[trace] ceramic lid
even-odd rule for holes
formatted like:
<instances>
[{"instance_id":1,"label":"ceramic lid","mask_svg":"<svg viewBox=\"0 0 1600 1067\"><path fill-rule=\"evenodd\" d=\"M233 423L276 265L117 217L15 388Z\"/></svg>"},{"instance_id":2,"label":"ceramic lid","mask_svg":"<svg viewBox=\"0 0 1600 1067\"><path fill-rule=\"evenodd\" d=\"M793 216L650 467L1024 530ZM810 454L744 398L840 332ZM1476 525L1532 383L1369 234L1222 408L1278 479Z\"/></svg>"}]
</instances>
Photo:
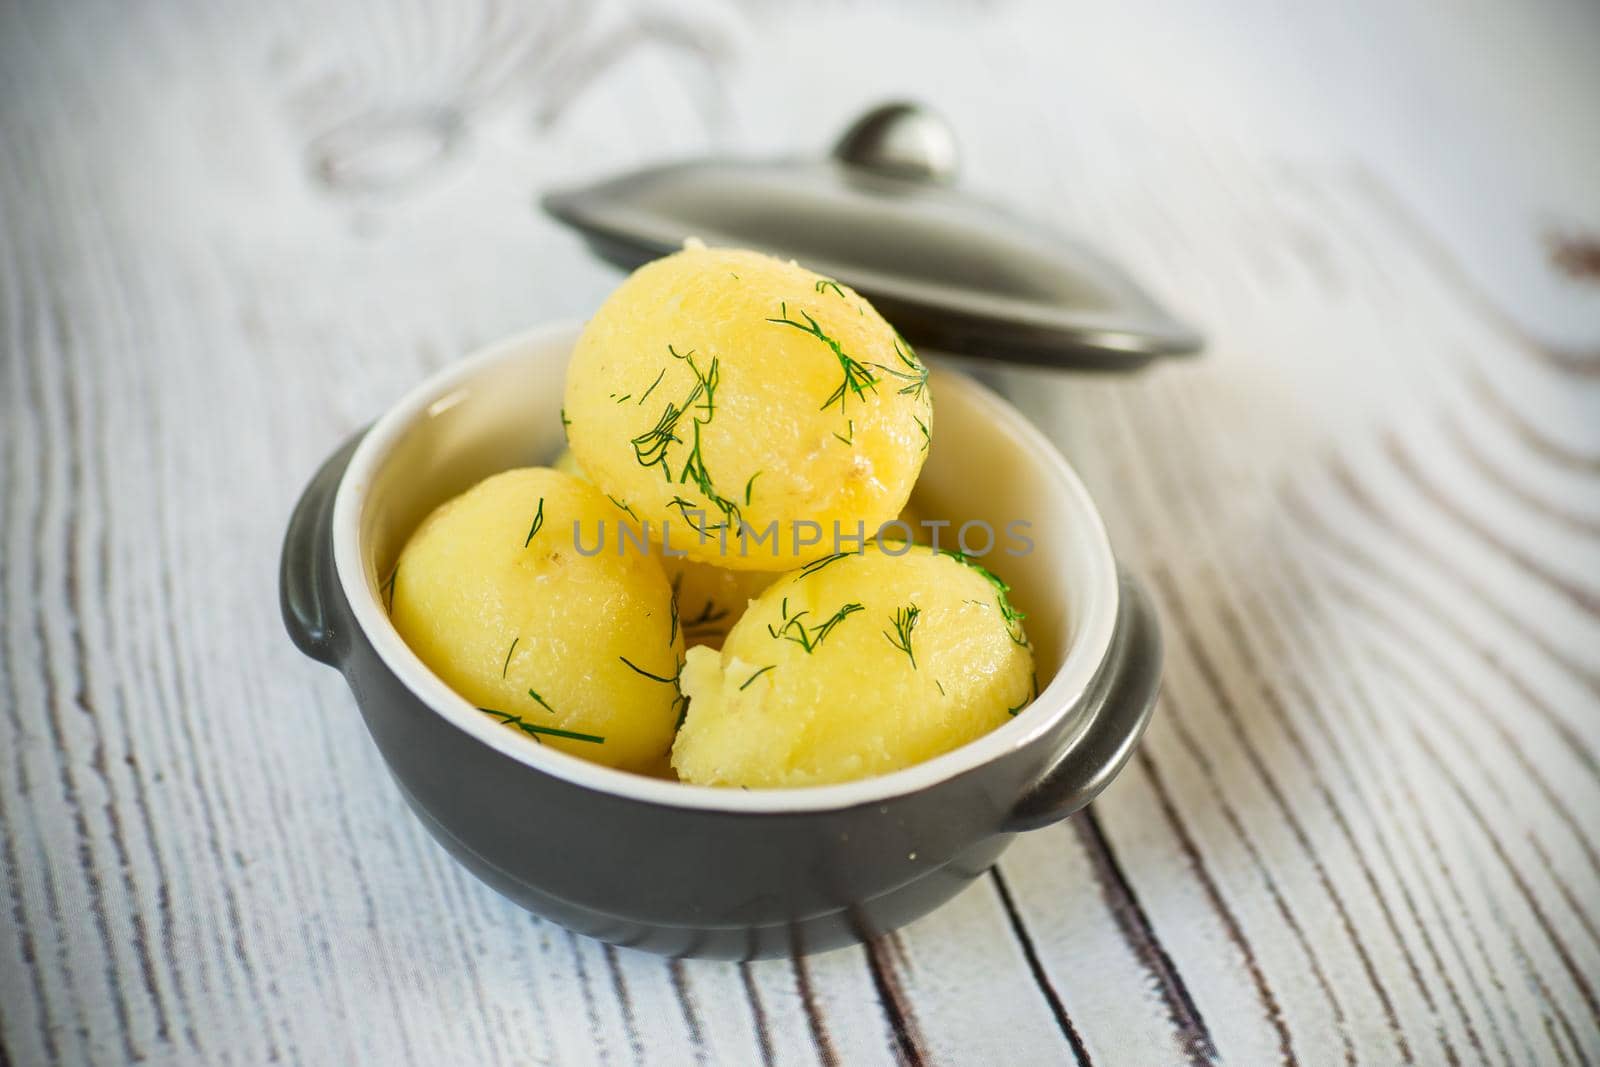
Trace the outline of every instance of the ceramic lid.
<instances>
[{"instance_id":1,"label":"ceramic lid","mask_svg":"<svg viewBox=\"0 0 1600 1067\"><path fill-rule=\"evenodd\" d=\"M954 185L957 149L948 128L930 113L909 104L890 104L865 114L843 135L829 158L767 161L707 159L657 166L543 197L544 210L580 231L601 256L627 269L678 249L691 236L713 245L750 247L797 260L862 292L913 343L977 357L1062 367L1132 370L1156 356L1195 352L1202 339L1164 310L1123 271L1085 246L962 192Z\"/></svg>"}]
</instances>

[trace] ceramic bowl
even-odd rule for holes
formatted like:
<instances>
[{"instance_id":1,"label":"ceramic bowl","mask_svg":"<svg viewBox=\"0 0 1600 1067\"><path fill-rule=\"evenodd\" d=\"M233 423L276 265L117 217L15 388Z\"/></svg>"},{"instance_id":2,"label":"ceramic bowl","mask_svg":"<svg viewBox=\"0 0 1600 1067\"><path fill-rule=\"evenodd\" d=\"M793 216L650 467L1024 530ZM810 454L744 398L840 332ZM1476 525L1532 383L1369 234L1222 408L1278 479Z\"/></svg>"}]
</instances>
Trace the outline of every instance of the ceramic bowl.
<instances>
[{"instance_id":1,"label":"ceramic bowl","mask_svg":"<svg viewBox=\"0 0 1600 1067\"><path fill-rule=\"evenodd\" d=\"M984 559L1010 582L1037 654L1039 698L1003 726L955 751L889 775L851 783L786 790L733 790L689 785L605 768L523 738L480 713L431 673L391 626L378 588L411 531L433 508L493 472L550 461L564 444L560 408L565 367L579 326L560 323L499 342L439 372L333 455L310 481L289 523L281 561L281 606L290 635L305 654L340 669L404 799L439 842L474 874L521 906L586 935L669 955L745 958L822 950L875 936L937 908L990 866L1018 833L1059 821L1090 802L1124 765L1149 718L1159 684L1161 646L1153 610L1137 582L1119 571L1092 499L1062 456L1006 402L965 376L934 371L937 429L915 498L921 513L953 521L986 520L998 530L1025 521L1032 551Z\"/></svg>"}]
</instances>

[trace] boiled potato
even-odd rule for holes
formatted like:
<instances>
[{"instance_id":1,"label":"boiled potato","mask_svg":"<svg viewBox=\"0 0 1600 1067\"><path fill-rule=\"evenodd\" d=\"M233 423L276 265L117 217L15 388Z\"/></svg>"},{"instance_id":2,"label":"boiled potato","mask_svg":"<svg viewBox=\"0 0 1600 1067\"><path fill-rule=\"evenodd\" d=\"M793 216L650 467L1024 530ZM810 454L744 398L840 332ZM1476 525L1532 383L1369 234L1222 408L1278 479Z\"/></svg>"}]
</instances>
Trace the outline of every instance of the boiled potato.
<instances>
[{"instance_id":1,"label":"boiled potato","mask_svg":"<svg viewBox=\"0 0 1600 1067\"><path fill-rule=\"evenodd\" d=\"M667 542L697 560L737 570L785 570L832 549L835 522L847 537L862 528L868 537L903 508L926 455L933 420L925 367L910 348L867 302L852 290L801 267L752 252L694 247L639 268L603 304L578 339L568 371L565 398L569 442L579 464L602 490L630 507L659 540L662 524L670 524Z\"/></svg>"},{"instance_id":2,"label":"boiled potato","mask_svg":"<svg viewBox=\"0 0 1600 1067\"><path fill-rule=\"evenodd\" d=\"M1003 584L983 569L922 546L889 541L856 554L825 557L775 583L753 602L718 651L690 648L681 680L690 705L671 754L681 780L698 784L753 787L791 787L847 781L891 772L945 753L1003 724L1036 695L1031 648Z\"/></svg>"},{"instance_id":3,"label":"boiled potato","mask_svg":"<svg viewBox=\"0 0 1600 1067\"><path fill-rule=\"evenodd\" d=\"M552 469L528 468L496 474L434 511L412 535L386 588L393 623L411 648L443 681L484 712L535 741L602 764L643 772L656 771L669 747L683 707L676 682L683 645L667 579L656 556L643 552L581 554L574 545L575 522L582 526L582 543L592 551L598 523L615 523L617 508L590 484Z\"/></svg>"}]
</instances>

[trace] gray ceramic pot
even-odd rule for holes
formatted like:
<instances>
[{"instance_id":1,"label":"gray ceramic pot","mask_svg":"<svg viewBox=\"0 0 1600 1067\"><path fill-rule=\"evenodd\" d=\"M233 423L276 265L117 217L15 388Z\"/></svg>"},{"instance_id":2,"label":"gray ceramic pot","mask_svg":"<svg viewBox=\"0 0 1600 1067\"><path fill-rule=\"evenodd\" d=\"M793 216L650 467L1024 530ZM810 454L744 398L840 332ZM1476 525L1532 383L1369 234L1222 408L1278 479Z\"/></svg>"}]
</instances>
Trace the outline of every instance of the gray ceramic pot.
<instances>
[{"instance_id":1,"label":"gray ceramic pot","mask_svg":"<svg viewBox=\"0 0 1600 1067\"><path fill-rule=\"evenodd\" d=\"M560 383L577 327L563 324L507 340L445 369L331 457L309 484L290 521L281 562L282 608L288 631L304 653L341 670L402 794L433 835L476 876L529 910L596 938L670 955L745 958L822 950L875 936L929 912L983 872L1019 833L1060 820L1089 803L1126 763L1149 717L1159 684L1161 641L1151 605L1135 581L1118 571L1097 512L1078 479L1050 444L999 398L965 377L934 374L938 426L916 499L922 512L961 521L1028 522L1035 549L1027 555L984 560L1011 581L1035 646L1041 695L1004 727L936 760L867 781L795 790L730 790L684 785L600 767L531 741L493 722L443 685L406 647L387 619L378 587L411 530L435 506L496 470L548 461L561 446Z\"/></svg>"}]
</instances>

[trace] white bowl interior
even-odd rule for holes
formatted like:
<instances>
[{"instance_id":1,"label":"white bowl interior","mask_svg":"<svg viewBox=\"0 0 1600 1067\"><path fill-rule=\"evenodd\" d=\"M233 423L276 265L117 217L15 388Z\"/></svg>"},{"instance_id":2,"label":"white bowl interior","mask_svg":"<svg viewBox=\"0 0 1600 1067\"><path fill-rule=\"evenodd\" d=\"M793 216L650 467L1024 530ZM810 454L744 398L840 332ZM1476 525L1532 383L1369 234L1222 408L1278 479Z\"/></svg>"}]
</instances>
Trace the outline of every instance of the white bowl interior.
<instances>
[{"instance_id":1,"label":"white bowl interior","mask_svg":"<svg viewBox=\"0 0 1600 1067\"><path fill-rule=\"evenodd\" d=\"M560 323L500 342L448 368L417 388L374 425L352 458L336 499L333 523L336 568L357 621L386 664L441 715L520 761L580 783L657 802L738 810L786 810L847 806L922 788L1025 743L1070 708L1093 676L1109 644L1117 609L1115 565L1099 515L1079 480L1057 451L1014 409L970 378L935 370L930 383L935 405L932 446L913 498L924 518L951 522L940 530L940 545L953 546L957 528L979 519L996 532L995 549L981 561L1010 584L1035 651L1041 697L1009 724L953 752L897 773L853 783L784 790L729 790L685 785L612 770L527 740L484 717L435 677L404 645L382 606L380 587L411 532L434 508L485 477L508 468L548 463L565 444L560 412L566 361L580 326ZM1015 522L1032 542L1031 551L1008 555L1008 527ZM980 549L988 539L974 526L967 546Z\"/></svg>"}]
</instances>

